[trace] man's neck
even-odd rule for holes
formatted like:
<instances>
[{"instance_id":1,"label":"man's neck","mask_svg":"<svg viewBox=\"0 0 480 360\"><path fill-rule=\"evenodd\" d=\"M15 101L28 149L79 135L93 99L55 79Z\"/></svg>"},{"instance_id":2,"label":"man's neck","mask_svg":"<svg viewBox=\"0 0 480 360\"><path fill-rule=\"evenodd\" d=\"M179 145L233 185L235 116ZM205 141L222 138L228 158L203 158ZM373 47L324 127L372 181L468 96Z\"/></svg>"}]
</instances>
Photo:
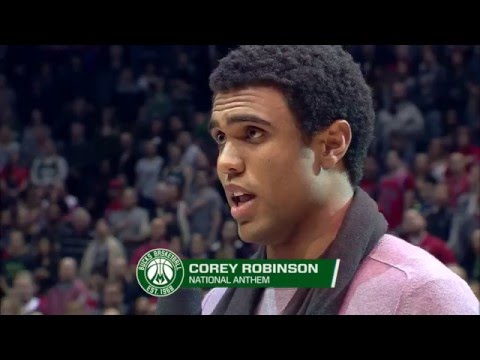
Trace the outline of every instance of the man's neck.
<instances>
[{"instance_id":1,"label":"man's neck","mask_svg":"<svg viewBox=\"0 0 480 360\"><path fill-rule=\"evenodd\" d=\"M272 259L315 259L321 256L334 240L342 224L346 213L351 203L353 195L351 187L350 190L344 191L341 196L334 196L330 202L307 217L297 226L296 233L289 240L279 244L267 245L267 258Z\"/></svg>"}]
</instances>

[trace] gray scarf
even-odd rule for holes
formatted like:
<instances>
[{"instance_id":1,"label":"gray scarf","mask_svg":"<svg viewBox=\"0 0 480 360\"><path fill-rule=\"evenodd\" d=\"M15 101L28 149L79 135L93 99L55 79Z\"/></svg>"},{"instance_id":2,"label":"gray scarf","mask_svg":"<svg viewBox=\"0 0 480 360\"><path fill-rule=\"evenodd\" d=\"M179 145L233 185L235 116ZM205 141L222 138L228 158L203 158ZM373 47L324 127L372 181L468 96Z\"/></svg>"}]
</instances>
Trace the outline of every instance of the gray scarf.
<instances>
[{"instance_id":1,"label":"gray scarf","mask_svg":"<svg viewBox=\"0 0 480 360\"><path fill-rule=\"evenodd\" d=\"M335 288L316 289L298 289L284 311L282 315L333 315L338 313L350 284L362 262L377 244L379 240L387 231L388 225L383 215L379 212L376 202L360 188L356 188L352 202L347 212L341 227L335 239L326 251L322 254L321 258L340 259L340 264ZM211 315L249 315L254 314L263 294L264 288L228 288ZM265 259L267 254L263 245L252 258L257 259Z\"/></svg>"}]
</instances>

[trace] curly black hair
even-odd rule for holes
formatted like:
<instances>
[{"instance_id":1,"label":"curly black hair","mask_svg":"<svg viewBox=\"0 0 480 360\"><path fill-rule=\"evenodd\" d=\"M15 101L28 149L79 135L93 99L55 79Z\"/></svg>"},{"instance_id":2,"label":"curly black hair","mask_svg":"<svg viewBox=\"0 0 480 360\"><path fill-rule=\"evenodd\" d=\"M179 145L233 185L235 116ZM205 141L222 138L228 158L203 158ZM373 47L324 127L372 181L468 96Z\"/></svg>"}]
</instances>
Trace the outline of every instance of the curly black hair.
<instances>
[{"instance_id":1,"label":"curly black hair","mask_svg":"<svg viewBox=\"0 0 480 360\"><path fill-rule=\"evenodd\" d=\"M210 88L215 93L257 85L270 85L279 88L285 96L290 108L299 121L299 128L307 139L332 124L335 120L344 119L349 122L352 132L352 140L344 160L350 182L354 186L358 185L363 175L364 162L370 144L373 138L375 113L371 91L365 80L359 67L348 52L340 46L318 45L245 45L232 50L227 56L221 59L217 67L210 76Z\"/></svg>"}]
</instances>

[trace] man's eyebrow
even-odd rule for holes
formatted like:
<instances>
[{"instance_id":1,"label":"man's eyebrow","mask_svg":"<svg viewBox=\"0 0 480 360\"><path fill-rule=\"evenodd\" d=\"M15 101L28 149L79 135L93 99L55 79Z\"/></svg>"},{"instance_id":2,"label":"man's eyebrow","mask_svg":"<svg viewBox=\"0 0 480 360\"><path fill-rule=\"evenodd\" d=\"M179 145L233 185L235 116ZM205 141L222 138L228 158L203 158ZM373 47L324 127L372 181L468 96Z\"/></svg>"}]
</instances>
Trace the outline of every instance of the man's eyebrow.
<instances>
[{"instance_id":1,"label":"man's eyebrow","mask_svg":"<svg viewBox=\"0 0 480 360\"><path fill-rule=\"evenodd\" d=\"M234 114L234 115L229 116L226 121L227 125L231 125L237 123L247 122L256 123L265 126L270 127L272 126L271 122L268 121L258 116L249 114L245 115L238 114ZM213 119L211 119L209 123L209 128L210 130L216 127L219 127L219 124L217 120Z\"/></svg>"},{"instance_id":2,"label":"man's eyebrow","mask_svg":"<svg viewBox=\"0 0 480 360\"><path fill-rule=\"evenodd\" d=\"M213 128L218 127L219 127L219 122L214 119L210 119L208 128L210 132Z\"/></svg>"}]
</instances>

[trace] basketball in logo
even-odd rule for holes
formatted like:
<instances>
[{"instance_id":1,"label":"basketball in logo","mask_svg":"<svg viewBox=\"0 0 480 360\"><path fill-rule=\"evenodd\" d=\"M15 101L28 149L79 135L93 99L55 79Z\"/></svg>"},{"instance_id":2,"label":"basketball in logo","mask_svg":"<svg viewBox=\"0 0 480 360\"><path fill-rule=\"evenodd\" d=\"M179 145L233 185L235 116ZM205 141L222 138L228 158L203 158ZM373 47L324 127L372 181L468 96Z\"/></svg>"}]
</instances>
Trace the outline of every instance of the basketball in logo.
<instances>
[{"instance_id":1,"label":"basketball in logo","mask_svg":"<svg viewBox=\"0 0 480 360\"><path fill-rule=\"evenodd\" d=\"M169 260L165 259L154 259L148 264L147 269L147 277L154 285L161 286L165 285L173 280L174 274L173 265Z\"/></svg>"},{"instance_id":2,"label":"basketball in logo","mask_svg":"<svg viewBox=\"0 0 480 360\"><path fill-rule=\"evenodd\" d=\"M150 295L160 297L169 295L176 291L182 284L184 276L184 269L182 261L176 254L169 250L160 248L151 250L144 254L137 264L136 274L138 283L146 293Z\"/></svg>"}]
</instances>

